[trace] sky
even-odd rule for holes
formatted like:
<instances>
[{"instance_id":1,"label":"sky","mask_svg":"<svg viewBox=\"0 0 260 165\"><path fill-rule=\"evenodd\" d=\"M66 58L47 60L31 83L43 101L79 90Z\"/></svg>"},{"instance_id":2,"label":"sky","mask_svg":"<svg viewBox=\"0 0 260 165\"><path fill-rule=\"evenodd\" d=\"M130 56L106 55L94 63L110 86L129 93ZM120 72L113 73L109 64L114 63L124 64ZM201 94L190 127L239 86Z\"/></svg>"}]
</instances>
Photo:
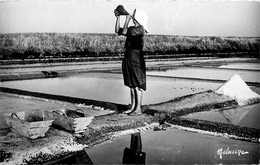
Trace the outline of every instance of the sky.
<instances>
[{"instance_id":1,"label":"sky","mask_svg":"<svg viewBox=\"0 0 260 165\"><path fill-rule=\"evenodd\" d=\"M205 1L195 0L191 1L157 0L72 0L45 0L9 1L5 1L0 1L0 33L14 33L37 32L78 33L114 33L115 17L113 12L117 5L123 5L128 12L132 13L135 8L141 9L147 12L149 17L148 24L151 34L175 35L194 36L241 36L260 37L260 1ZM125 18L123 15L121 18L121 26Z\"/></svg>"}]
</instances>

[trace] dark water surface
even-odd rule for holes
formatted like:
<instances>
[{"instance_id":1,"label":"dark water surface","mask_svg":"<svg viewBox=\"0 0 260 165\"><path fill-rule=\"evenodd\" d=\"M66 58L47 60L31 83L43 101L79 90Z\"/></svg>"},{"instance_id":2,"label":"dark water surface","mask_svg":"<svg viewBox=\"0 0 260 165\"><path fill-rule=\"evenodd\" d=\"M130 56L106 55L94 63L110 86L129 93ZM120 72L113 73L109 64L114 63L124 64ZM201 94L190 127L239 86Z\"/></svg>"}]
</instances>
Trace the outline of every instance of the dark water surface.
<instances>
[{"instance_id":1,"label":"dark water surface","mask_svg":"<svg viewBox=\"0 0 260 165\"><path fill-rule=\"evenodd\" d=\"M139 133L140 137L139 141L133 141L132 135L125 135L111 141L108 141L85 150L86 157L84 163L91 162L94 164L118 164L127 163L127 159L133 161L133 156L128 152L137 150L141 155L134 157L135 160L145 164L199 164L234 163L259 163L260 158L259 151L260 144L251 143L247 142L211 136L179 130L177 129L169 128L165 131L156 131L150 130ZM72 159L73 163L82 163L82 153L79 154L77 159ZM225 151L237 151L239 150L243 151L243 154L225 154Z\"/></svg>"}]
</instances>

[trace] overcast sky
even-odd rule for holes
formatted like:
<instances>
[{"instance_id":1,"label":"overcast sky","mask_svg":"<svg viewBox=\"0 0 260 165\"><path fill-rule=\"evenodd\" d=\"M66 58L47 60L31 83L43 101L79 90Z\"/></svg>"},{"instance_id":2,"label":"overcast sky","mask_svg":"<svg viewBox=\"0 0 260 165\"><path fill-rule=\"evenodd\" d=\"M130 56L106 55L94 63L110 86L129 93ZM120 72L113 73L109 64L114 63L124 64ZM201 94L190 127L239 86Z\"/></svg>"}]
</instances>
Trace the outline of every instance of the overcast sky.
<instances>
[{"instance_id":1,"label":"overcast sky","mask_svg":"<svg viewBox=\"0 0 260 165\"><path fill-rule=\"evenodd\" d=\"M146 0L137 1L123 0L105 0L101 1L89 0L74 1L70 0L65 1L43 0L39 1L35 0L30 0L26 1L0 1L0 33L42 32L77 33L114 33L114 27L115 19L113 11L118 5L122 4L130 14L136 8L144 10L148 13L149 19L148 24L151 34L184 35L207 36L260 36L260 1L182 1L156 0L152 1Z\"/></svg>"}]
</instances>

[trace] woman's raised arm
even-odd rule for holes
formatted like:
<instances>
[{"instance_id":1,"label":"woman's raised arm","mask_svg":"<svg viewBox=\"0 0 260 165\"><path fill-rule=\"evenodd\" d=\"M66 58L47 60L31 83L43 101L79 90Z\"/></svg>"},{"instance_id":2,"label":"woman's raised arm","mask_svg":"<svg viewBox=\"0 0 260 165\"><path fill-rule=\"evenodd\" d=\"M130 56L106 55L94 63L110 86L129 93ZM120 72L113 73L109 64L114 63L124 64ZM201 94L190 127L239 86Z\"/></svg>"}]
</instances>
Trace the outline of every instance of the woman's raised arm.
<instances>
[{"instance_id":1,"label":"woman's raised arm","mask_svg":"<svg viewBox=\"0 0 260 165\"><path fill-rule=\"evenodd\" d=\"M124 35L128 34L127 33L128 26L130 21L132 17L131 15L127 15L126 18L123 28L122 33Z\"/></svg>"},{"instance_id":2,"label":"woman's raised arm","mask_svg":"<svg viewBox=\"0 0 260 165\"><path fill-rule=\"evenodd\" d=\"M115 29L115 33L118 34L119 33L120 25L120 16L117 10L115 8L114 13L116 17Z\"/></svg>"}]
</instances>

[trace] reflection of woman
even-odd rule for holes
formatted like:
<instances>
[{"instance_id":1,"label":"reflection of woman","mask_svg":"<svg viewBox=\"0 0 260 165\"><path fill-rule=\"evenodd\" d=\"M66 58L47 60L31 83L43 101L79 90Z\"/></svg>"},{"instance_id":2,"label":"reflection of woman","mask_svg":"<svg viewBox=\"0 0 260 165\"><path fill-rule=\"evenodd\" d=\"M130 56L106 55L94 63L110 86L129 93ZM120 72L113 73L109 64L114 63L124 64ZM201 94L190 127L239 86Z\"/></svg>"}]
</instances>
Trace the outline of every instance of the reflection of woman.
<instances>
[{"instance_id":1,"label":"reflection of woman","mask_svg":"<svg viewBox=\"0 0 260 165\"><path fill-rule=\"evenodd\" d=\"M123 113L133 114L136 115L141 114L141 107L143 91L147 90L146 89L146 74L145 61L143 56L142 51L144 44L144 37L147 32L148 34L147 22L148 18L146 13L141 10L135 9L132 17L127 13L125 22L123 28L120 27L120 13L116 10L114 11L116 18L115 31L118 35L122 35L126 36L124 58L122 62L122 67L124 82L124 84L130 88L131 102L131 108ZM131 18L132 18L134 26L128 27Z\"/></svg>"}]
</instances>

